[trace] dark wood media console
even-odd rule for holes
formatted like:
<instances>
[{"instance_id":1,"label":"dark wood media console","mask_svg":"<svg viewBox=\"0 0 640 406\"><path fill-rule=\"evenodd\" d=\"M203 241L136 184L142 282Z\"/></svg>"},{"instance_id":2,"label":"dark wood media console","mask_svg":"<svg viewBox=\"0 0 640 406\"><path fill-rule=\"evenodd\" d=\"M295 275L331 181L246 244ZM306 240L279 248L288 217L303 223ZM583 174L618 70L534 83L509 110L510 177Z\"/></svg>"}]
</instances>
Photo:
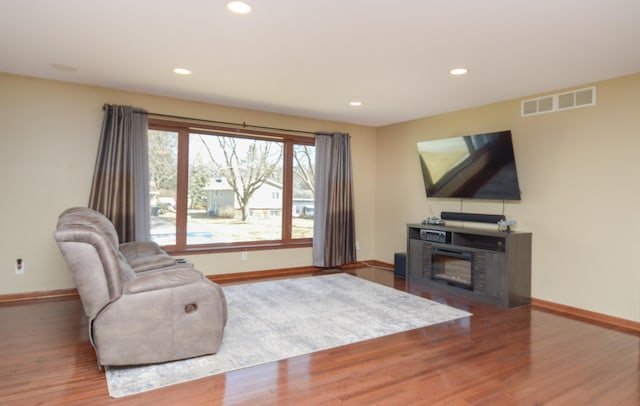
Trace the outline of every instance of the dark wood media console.
<instances>
[{"instance_id":1,"label":"dark wood media console","mask_svg":"<svg viewBox=\"0 0 640 406\"><path fill-rule=\"evenodd\" d=\"M531 248L532 234L527 232L506 232L481 229L415 224L408 224L407 229L407 290L428 286L437 286L450 291L487 301L506 308L530 304L531 292Z\"/></svg>"}]
</instances>

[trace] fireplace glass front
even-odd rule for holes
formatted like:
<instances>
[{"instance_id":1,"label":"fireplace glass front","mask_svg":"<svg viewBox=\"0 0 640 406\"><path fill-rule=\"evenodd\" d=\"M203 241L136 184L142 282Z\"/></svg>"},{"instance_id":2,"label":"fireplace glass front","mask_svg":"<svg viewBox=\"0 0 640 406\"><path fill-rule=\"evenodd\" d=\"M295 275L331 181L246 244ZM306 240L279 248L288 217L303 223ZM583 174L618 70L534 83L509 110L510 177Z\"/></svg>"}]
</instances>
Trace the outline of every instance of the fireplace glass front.
<instances>
[{"instance_id":1,"label":"fireplace glass front","mask_svg":"<svg viewBox=\"0 0 640 406\"><path fill-rule=\"evenodd\" d=\"M473 252L452 250L446 249L433 248L431 261L432 263L431 278L437 280L471 290L473 289Z\"/></svg>"}]
</instances>

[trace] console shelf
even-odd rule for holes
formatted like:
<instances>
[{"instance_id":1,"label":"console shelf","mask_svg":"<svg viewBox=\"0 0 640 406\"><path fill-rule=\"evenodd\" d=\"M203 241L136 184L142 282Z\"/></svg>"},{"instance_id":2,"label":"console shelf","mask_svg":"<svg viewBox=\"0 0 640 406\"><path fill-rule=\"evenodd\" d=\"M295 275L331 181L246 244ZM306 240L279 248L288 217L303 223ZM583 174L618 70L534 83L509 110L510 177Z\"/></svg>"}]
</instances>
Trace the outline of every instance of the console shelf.
<instances>
[{"instance_id":1,"label":"console shelf","mask_svg":"<svg viewBox=\"0 0 640 406\"><path fill-rule=\"evenodd\" d=\"M421 287L430 286L437 286L452 292L484 300L500 306L509 308L529 304L531 295L531 248L532 234L527 232L505 232L481 229L415 224L407 224L407 291L417 290Z\"/></svg>"}]
</instances>

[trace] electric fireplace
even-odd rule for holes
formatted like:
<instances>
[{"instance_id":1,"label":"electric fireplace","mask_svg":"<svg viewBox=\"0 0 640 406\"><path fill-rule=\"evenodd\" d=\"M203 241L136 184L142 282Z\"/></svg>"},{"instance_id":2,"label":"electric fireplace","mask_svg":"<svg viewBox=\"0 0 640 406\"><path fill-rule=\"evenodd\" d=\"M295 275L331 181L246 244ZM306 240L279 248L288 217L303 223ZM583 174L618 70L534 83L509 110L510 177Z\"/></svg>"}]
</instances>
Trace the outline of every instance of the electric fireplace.
<instances>
[{"instance_id":1,"label":"electric fireplace","mask_svg":"<svg viewBox=\"0 0 640 406\"><path fill-rule=\"evenodd\" d=\"M473 290L473 270L474 254L470 251L434 247L432 251L431 262L431 279L470 290Z\"/></svg>"}]
</instances>

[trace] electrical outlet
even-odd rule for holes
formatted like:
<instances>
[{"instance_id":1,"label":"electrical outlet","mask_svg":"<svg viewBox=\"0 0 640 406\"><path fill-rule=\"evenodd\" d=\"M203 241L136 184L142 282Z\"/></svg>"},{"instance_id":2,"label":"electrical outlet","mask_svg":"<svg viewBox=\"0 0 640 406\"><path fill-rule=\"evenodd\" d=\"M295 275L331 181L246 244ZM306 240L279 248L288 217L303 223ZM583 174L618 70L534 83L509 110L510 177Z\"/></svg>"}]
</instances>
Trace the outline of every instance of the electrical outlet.
<instances>
[{"instance_id":1,"label":"electrical outlet","mask_svg":"<svg viewBox=\"0 0 640 406\"><path fill-rule=\"evenodd\" d=\"M19 275L25 273L25 264L23 260L24 259L19 258L17 260L16 258L15 269L15 273Z\"/></svg>"},{"instance_id":2,"label":"electrical outlet","mask_svg":"<svg viewBox=\"0 0 640 406\"><path fill-rule=\"evenodd\" d=\"M242 252L241 253L241 260L244 261L248 260L248 252L244 251Z\"/></svg>"},{"instance_id":3,"label":"electrical outlet","mask_svg":"<svg viewBox=\"0 0 640 406\"><path fill-rule=\"evenodd\" d=\"M360 247L359 242L356 242L356 251L359 251Z\"/></svg>"}]
</instances>

